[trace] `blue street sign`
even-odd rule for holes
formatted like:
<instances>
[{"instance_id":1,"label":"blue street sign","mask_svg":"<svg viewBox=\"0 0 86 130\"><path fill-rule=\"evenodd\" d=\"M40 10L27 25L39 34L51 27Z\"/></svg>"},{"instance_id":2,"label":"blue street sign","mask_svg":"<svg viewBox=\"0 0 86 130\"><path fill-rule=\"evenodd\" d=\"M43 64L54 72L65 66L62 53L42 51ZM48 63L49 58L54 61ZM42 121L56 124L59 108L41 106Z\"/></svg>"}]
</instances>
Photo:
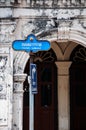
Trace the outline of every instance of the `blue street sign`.
<instances>
[{"instance_id":1,"label":"blue street sign","mask_svg":"<svg viewBox=\"0 0 86 130\"><path fill-rule=\"evenodd\" d=\"M30 63L30 70L31 82L31 89L33 94L36 94L37 92L37 69L36 64L34 64Z\"/></svg>"},{"instance_id":2,"label":"blue street sign","mask_svg":"<svg viewBox=\"0 0 86 130\"><path fill-rule=\"evenodd\" d=\"M37 40L35 36L32 34L28 35L28 36L26 40L18 40L14 41L12 45L13 45L13 48L14 50L23 51L29 52L33 51L31 52L45 51L50 49L50 45L49 41L43 40Z\"/></svg>"}]
</instances>

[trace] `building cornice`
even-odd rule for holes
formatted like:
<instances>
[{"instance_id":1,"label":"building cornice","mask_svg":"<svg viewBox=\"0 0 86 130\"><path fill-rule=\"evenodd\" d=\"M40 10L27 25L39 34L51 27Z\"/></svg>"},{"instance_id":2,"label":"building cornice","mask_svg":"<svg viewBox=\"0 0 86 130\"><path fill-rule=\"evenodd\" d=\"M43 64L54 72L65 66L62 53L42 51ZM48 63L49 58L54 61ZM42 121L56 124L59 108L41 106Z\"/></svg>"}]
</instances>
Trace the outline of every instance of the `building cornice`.
<instances>
[{"instance_id":1,"label":"building cornice","mask_svg":"<svg viewBox=\"0 0 86 130\"><path fill-rule=\"evenodd\" d=\"M86 8L81 8L83 9L77 8L79 9L73 8L74 9L69 8L68 10L68 8L62 9L57 8L53 9L42 8L38 9L40 8L23 8L17 7L19 8L11 7L3 7L5 8L0 8L0 13L1 11L0 15L0 19L5 19L6 17L6 19L10 18L8 19L17 18L19 19L24 18L41 18L39 17L44 18L50 18L57 17L59 21L60 20L66 20L70 19L68 20L79 19L86 19Z\"/></svg>"}]
</instances>

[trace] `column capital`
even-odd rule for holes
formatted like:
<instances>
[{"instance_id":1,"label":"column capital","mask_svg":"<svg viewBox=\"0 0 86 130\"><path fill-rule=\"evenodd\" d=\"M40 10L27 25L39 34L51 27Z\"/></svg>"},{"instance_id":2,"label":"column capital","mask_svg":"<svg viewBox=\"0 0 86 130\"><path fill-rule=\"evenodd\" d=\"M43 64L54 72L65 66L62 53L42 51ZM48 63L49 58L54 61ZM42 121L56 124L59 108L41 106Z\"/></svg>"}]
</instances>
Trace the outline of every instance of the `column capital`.
<instances>
[{"instance_id":1,"label":"column capital","mask_svg":"<svg viewBox=\"0 0 86 130\"><path fill-rule=\"evenodd\" d=\"M71 61L59 61L55 62L55 63L58 69L58 75L69 75L69 69L72 63Z\"/></svg>"},{"instance_id":2,"label":"column capital","mask_svg":"<svg viewBox=\"0 0 86 130\"><path fill-rule=\"evenodd\" d=\"M14 77L14 82L22 82L23 83L24 82L27 75L28 74L14 74L13 79Z\"/></svg>"},{"instance_id":3,"label":"column capital","mask_svg":"<svg viewBox=\"0 0 86 130\"><path fill-rule=\"evenodd\" d=\"M20 94L24 92L23 87L23 82L24 82L27 75L28 74L15 74L13 78L14 78L14 93L20 93Z\"/></svg>"}]
</instances>

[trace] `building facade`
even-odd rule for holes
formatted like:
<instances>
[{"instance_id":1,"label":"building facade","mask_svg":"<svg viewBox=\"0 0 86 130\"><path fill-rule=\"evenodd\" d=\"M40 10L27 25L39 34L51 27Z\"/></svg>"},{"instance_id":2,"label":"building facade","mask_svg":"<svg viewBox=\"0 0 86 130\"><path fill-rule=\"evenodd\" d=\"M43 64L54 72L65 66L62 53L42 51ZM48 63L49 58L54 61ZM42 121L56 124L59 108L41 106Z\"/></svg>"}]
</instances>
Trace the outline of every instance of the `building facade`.
<instances>
[{"instance_id":1,"label":"building facade","mask_svg":"<svg viewBox=\"0 0 86 130\"><path fill-rule=\"evenodd\" d=\"M28 119L29 107L27 98L28 98L29 93L28 89L29 85L27 81L27 77L29 74L29 57L30 59L29 53L22 51L14 51L12 48L12 42L15 40L22 40L26 39L29 34L35 34L39 40L49 40L51 44L51 49L46 52L39 52L34 54L34 61L38 67L38 93L35 97L35 130L45 129L52 130L77 130L86 129L86 98L85 94L86 90L85 85L86 87L86 65L85 67L86 59L86 48L85 50L86 44L86 1L84 0L40 0L0 0L0 130L28 130Z\"/></svg>"}]
</instances>

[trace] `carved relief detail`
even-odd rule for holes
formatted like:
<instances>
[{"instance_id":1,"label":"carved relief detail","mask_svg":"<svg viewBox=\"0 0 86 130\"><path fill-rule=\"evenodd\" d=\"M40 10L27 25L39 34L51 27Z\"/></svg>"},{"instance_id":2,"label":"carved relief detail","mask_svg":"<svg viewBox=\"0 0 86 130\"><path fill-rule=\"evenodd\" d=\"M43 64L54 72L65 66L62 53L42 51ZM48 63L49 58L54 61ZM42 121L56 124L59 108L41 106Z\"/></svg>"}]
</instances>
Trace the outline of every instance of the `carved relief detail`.
<instances>
[{"instance_id":1,"label":"carved relief detail","mask_svg":"<svg viewBox=\"0 0 86 130\"><path fill-rule=\"evenodd\" d=\"M7 56L0 56L0 72L4 72L5 69L7 64Z\"/></svg>"},{"instance_id":2,"label":"carved relief detail","mask_svg":"<svg viewBox=\"0 0 86 130\"><path fill-rule=\"evenodd\" d=\"M27 37L34 29L35 31L35 25L33 21L34 20L30 21L27 22L23 24L25 25L22 25L22 35L23 37Z\"/></svg>"},{"instance_id":3,"label":"carved relief detail","mask_svg":"<svg viewBox=\"0 0 86 130\"><path fill-rule=\"evenodd\" d=\"M1 25L0 23L0 42L3 43L8 43L14 40L14 38L13 34L15 30L16 26L15 24L11 25L13 24L9 25Z\"/></svg>"},{"instance_id":4,"label":"carved relief detail","mask_svg":"<svg viewBox=\"0 0 86 130\"><path fill-rule=\"evenodd\" d=\"M7 88L6 84L1 82L0 85L0 99L5 99L6 101L7 97Z\"/></svg>"},{"instance_id":5,"label":"carved relief detail","mask_svg":"<svg viewBox=\"0 0 86 130\"><path fill-rule=\"evenodd\" d=\"M22 36L25 38L26 37L31 33L37 34L37 33L46 31L47 30L54 28L55 25L52 19L45 19L41 18L43 19L35 19L31 21L29 21L22 26Z\"/></svg>"},{"instance_id":6,"label":"carved relief detail","mask_svg":"<svg viewBox=\"0 0 86 130\"><path fill-rule=\"evenodd\" d=\"M14 92L17 92L18 90L18 92L22 90L22 88L21 90L22 84L18 82L19 83L14 83L14 89L13 87Z\"/></svg>"},{"instance_id":7,"label":"carved relief detail","mask_svg":"<svg viewBox=\"0 0 86 130\"><path fill-rule=\"evenodd\" d=\"M75 11L67 12L68 11L64 12L61 12L61 9L60 12L61 15L57 14L52 14L56 16L53 17L52 15L51 19L49 18L45 19L43 18L41 19L37 18L30 20L29 20L25 23L22 25L22 37L25 38L31 33L33 33L37 35L38 37L40 34L40 38L42 38L46 36L47 39L47 36L52 35L50 34L54 31L52 30L57 30L58 34L56 37L58 38L56 39L68 39L69 37L69 32L73 27L75 30L79 30L83 32L83 31L86 32L86 21L84 20L83 19L83 18L79 20L78 18L77 20L75 15L74 17Z\"/></svg>"}]
</instances>

